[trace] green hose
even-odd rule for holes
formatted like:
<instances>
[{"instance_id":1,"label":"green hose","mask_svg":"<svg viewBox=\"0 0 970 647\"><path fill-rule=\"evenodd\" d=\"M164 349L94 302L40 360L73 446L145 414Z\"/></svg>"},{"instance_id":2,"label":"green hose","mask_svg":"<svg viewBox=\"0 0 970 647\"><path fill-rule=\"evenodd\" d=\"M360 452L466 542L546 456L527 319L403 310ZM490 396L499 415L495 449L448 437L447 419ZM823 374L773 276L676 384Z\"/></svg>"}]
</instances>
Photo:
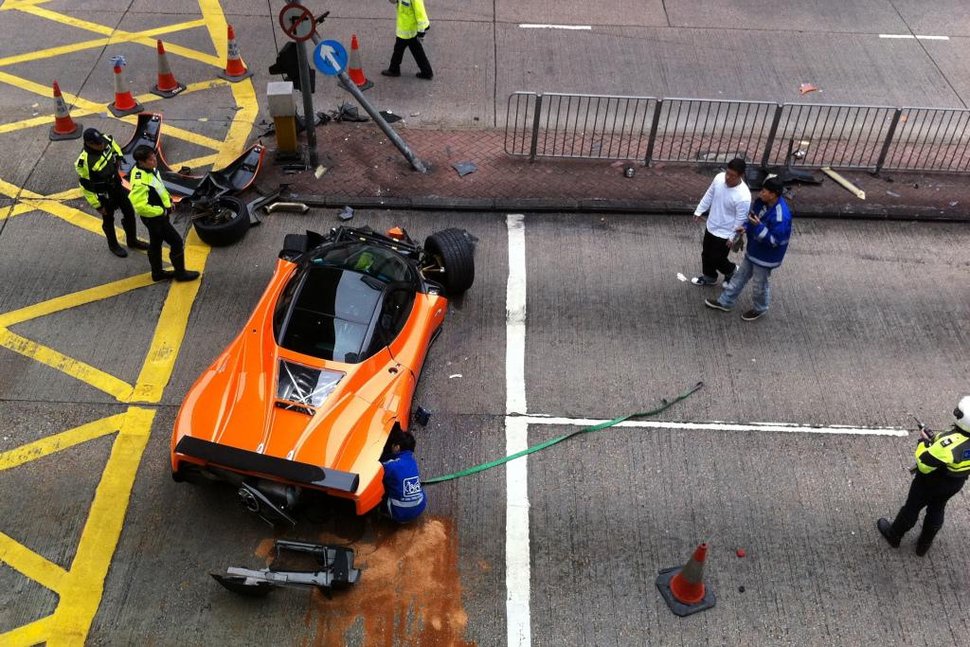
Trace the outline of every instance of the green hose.
<instances>
[{"instance_id":1,"label":"green hose","mask_svg":"<svg viewBox=\"0 0 970 647\"><path fill-rule=\"evenodd\" d=\"M609 428L629 419L657 415L673 405L687 398L703 387L703 382L698 382L693 386L677 396L672 400L662 399L659 407L649 411L630 414L572 432L537 444L511 455L470 467L460 471L440 476L433 477L422 481L423 485L435 484L459 478L487 470L519 458L553 446L579 434L594 432Z\"/></svg>"}]
</instances>

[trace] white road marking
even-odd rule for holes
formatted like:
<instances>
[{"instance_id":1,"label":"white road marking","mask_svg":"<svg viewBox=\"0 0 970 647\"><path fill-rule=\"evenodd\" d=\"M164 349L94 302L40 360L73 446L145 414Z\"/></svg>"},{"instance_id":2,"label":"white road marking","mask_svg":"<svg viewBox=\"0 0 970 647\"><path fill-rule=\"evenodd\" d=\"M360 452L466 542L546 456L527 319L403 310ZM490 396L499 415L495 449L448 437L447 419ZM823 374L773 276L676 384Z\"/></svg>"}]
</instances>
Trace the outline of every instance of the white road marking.
<instances>
[{"instance_id":1,"label":"white road marking","mask_svg":"<svg viewBox=\"0 0 970 647\"><path fill-rule=\"evenodd\" d=\"M528 428L525 384L526 280L524 214L508 214L507 219L509 246L509 273L507 287L507 323L506 364L507 414L505 420L507 456L528 447ZM506 463L506 590L507 644L511 647L531 647L531 633L530 588L531 584L529 511L527 457Z\"/></svg>"},{"instance_id":2,"label":"white road marking","mask_svg":"<svg viewBox=\"0 0 970 647\"><path fill-rule=\"evenodd\" d=\"M748 431L767 432L861 435L906 437L909 433L906 429L897 428L844 426L840 425L825 426L803 425L791 423L764 422L734 423L716 421L700 422L667 422L652 420L627 420L617 424L616 427L635 427L639 428L742 432ZM528 424L535 424L588 427L607 422L607 420L556 417L533 414L518 417Z\"/></svg>"},{"instance_id":3,"label":"white road marking","mask_svg":"<svg viewBox=\"0 0 970 647\"><path fill-rule=\"evenodd\" d=\"M884 39L906 39L929 40L949 41L949 37L940 35L924 35L902 34L879 34L879 38Z\"/></svg>"},{"instance_id":4,"label":"white road marking","mask_svg":"<svg viewBox=\"0 0 970 647\"><path fill-rule=\"evenodd\" d=\"M526 29L549 29L572 30L590 30L592 29L590 25L566 25L544 24L519 24L519 28Z\"/></svg>"}]
</instances>

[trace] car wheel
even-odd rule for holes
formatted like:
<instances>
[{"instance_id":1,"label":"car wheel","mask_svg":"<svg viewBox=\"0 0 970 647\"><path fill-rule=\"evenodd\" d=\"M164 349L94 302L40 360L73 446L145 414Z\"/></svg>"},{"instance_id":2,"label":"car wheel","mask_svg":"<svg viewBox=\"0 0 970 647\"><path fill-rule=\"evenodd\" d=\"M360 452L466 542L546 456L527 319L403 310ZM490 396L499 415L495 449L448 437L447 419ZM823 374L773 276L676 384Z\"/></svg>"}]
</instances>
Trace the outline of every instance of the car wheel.
<instances>
[{"instance_id":1,"label":"car wheel","mask_svg":"<svg viewBox=\"0 0 970 647\"><path fill-rule=\"evenodd\" d=\"M196 209L193 215L193 223L197 233L202 241L213 247L230 245L242 239L250 226L249 215L243 201L231 196L223 196L218 198L212 207L201 207Z\"/></svg>"},{"instance_id":2,"label":"car wheel","mask_svg":"<svg viewBox=\"0 0 970 647\"><path fill-rule=\"evenodd\" d=\"M440 283L449 295L460 295L470 288L474 280L474 247L466 232L456 228L450 228L433 234L426 239L424 249L428 257L424 271L426 278Z\"/></svg>"}]
</instances>

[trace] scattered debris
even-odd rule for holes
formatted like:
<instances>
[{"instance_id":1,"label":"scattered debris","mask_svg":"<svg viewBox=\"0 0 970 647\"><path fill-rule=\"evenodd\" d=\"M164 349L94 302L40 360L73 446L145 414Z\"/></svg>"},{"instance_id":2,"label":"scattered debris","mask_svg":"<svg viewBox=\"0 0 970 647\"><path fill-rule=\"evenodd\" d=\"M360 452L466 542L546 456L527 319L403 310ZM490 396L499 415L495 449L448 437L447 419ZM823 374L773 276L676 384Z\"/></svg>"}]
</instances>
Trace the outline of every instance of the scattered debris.
<instances>
[{"instance_id":1,"label":"scattered debris","mask_svg":"<svg viewBox=\"0 0 970 647\"><path fill-rule=\"evenodd\" d=\"M262 223L261 222L257 210L267 204L278 199L282 191L282 186L272 193L264 195L246 204L251 226L256 226Z\"/></svg>"},{"instance_id":2,"label":"scattered debris","mask_svg":"<svg viewBox=\"0 0 970 647\"><path fill-rule=\"evenodd\" d=\"M309 207L305 204L297 202L276 202L265 207L265 211L269 214L280 212L308 213Z\"/></svg>"},{"instance_id":3,"label":"scattered debris","mask_svg":"<svg viewBox=\"0 0 970 647\"><path fill-rule=\"evenodd\" d=\"M390 111L379 111L379 113L382 117L387 123L393 123L403 119L401 116L397 115Z\"/></svg>"},{"instance_id":4,"label":"scattered debris","mask_svg":"<svg viewBox=\"0 0 970 647\"><path fill-rule=\"evenodd\" d=\"M799 91L801 95L816 91L821 92L819 88L813 84L809 83L801 83L799 87Z\"/></svg>"},{"instance_id":5,"label":"scattered debris","mask_svg":"<svg viewBox=\"0 0 970 647\"><path fill-rule=\"evenodd\" d=\"M369 117L360 115L357 107L349 103L346 102L341 104L333 114L333 119L338 122L346 121L349 122L364 122L369 121Z\"/></svg>"},{"instance_id":6,"label":"scattered debris","mask_svg":"<svg viewBox=\"0 0 970 647\"><path fill-rule=\"evenodd\" d=\"M410 113L411 118L412 117L416 117L420 116L421 113L419 112L414 112Z\"/></svg>"},{"instance_id":7,"label":"scattered debris","mask_svg":"<svg viewBox=\"0 0 970 647\"><path fill-rule=\"evenodd\" d=\"M465 161L467 162L458 162L452 165L452 166L458 173L461 178L466 175L476 171L477 167L474 163Z\"/></svg>"},{"instance_id":8,"label":"scattered debris","mask_svg":"<svg viewBox=\"0 0 970 647\"><path fill-rule=\"evenodd\" d=\"M626 164L623 171L624 177L629 178L633 178L636 172L635 166L632 164Z\"/></svg>"},{"instance_id":9,"label":"scattered debris","mask_svg":"<svg viewBox=\"0 0 970 647\"><path fill-rule=\"evenodd\" d=\"M354 565L354 552L351 548L297 541L275 540L275 546L278 560L282 551L287 551L311 555L316 561L319 569L311 571L289 571L279 570L273 567L257 570L233 567L229 567L225 575L215 573L211 573L212 577L224 587L232 592L254 597L264 596L274 587L281 586L318 588L329 594L333 588L346 588L358 581L360 572Z\"/></svg>"},{"instance_id":10,"label":"scattered debris","mask_svg":"<svg viewBox=\"0 0 970 647\"><path fill-rule=\"evenodd\" d=\"M462 374L456 373L457 374L453 374L449 375L449 379L460 378L464 377L463 376Z\"/></svg>"},{"instance_id":11,"label":"scattered debris","mask_svg":"<svg viewBox=\"0 0 970 647\"><path fill-rule=\"evenodd\" d=\"M743 593L745 592L745 588L743 585L738 587L738 591L739 593Z\"/></svg>"},{"instance_id":12,"label":"scattered debris","mask_svg":"<svg viewBox=\"0 0 970 647\"><path fill-rule=\"evenodd\" d=\"M953 201L949 203L950 208L951 207L954 207L958 205L959 203L959 201Z\"/></svg>"},{"instance_id":13,"label":"scattered debris","mask_svg":"<svg viewBox=\"0 0 970 647\"><path fill-rule=\"evenodd\" d=\"M736 553L737 557L742 558L746 557L746 551L742 548L737 548Z\"/></svg>"},{"instance_id":14,"label":"scattered debris","mask_svg":"<svg viewBox=\"0 0 970 647\"><path fill-rule=\"evenodd\" d=\"M683 274L679 272L678 272L676 276L681 282L685 282L687 281L687 277Z\"/></svg>"},{"instance_id":15,"label":"scattered debris","mask_svg":"<svg viewBox=\"0 0 970 647\"><path fill-rule=\"evenodd\" d=\"M328 168L322 165L318 165L314 173L316 179L320 178L327 172Z\"/></svg>"},{"instance_id":16,"label":"scattered debris","mask_svg":"<svg viewBox=\"0 0 970 647\"><path fill-rule=\"evenodd\" d=\"M343 221L347 221L353 218L354 214L354 210L349 206L345 206L342 212L338 214L338 218Z\"/></svg>"},{"instance_id":17,"label":"scattered debris","mask_svg":"<svg viewBox=\"0 0 970 647\"><path fill-rule=\"evenodd\" d=\"M900 197L902 196L898 193L888 190L887 189L886 194L891 196L894 197Z\"/></svg>"},{"instance_id":18,"label":"scattered debris","mask_svg":"<svg viewBox=\"0 0 970 647\"><path fill-rule=\"evenodd\" d=\"M820 169L823 173L835 181L841 186L858 197L859 199L864 200L866 199L866 195L864 191L859 188L850 181L827 166Z\"/></svg>"}]
</instances>

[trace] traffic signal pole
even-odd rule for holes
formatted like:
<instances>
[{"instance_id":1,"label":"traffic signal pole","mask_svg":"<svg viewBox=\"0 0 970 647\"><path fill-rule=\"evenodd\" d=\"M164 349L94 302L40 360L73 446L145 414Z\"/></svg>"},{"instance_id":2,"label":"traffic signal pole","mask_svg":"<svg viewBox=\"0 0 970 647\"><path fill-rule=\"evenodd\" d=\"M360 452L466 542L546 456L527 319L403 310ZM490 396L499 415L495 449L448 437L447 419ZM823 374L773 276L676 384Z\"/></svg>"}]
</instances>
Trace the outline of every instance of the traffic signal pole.
<instances>
[{"instance_id":1,"label":"traffic signal pole","mask_svg":"<svg viewBox=\"0 0 970 647\"><path fill-rule=\"evenodd\" d=\"M309 68L305 42L296 42L297 60L304 111L304 123L307 140L309 162L310 168L316 168L319 162L315 129L316 117L313 106Z\"/></svg>"}]
</instances>

